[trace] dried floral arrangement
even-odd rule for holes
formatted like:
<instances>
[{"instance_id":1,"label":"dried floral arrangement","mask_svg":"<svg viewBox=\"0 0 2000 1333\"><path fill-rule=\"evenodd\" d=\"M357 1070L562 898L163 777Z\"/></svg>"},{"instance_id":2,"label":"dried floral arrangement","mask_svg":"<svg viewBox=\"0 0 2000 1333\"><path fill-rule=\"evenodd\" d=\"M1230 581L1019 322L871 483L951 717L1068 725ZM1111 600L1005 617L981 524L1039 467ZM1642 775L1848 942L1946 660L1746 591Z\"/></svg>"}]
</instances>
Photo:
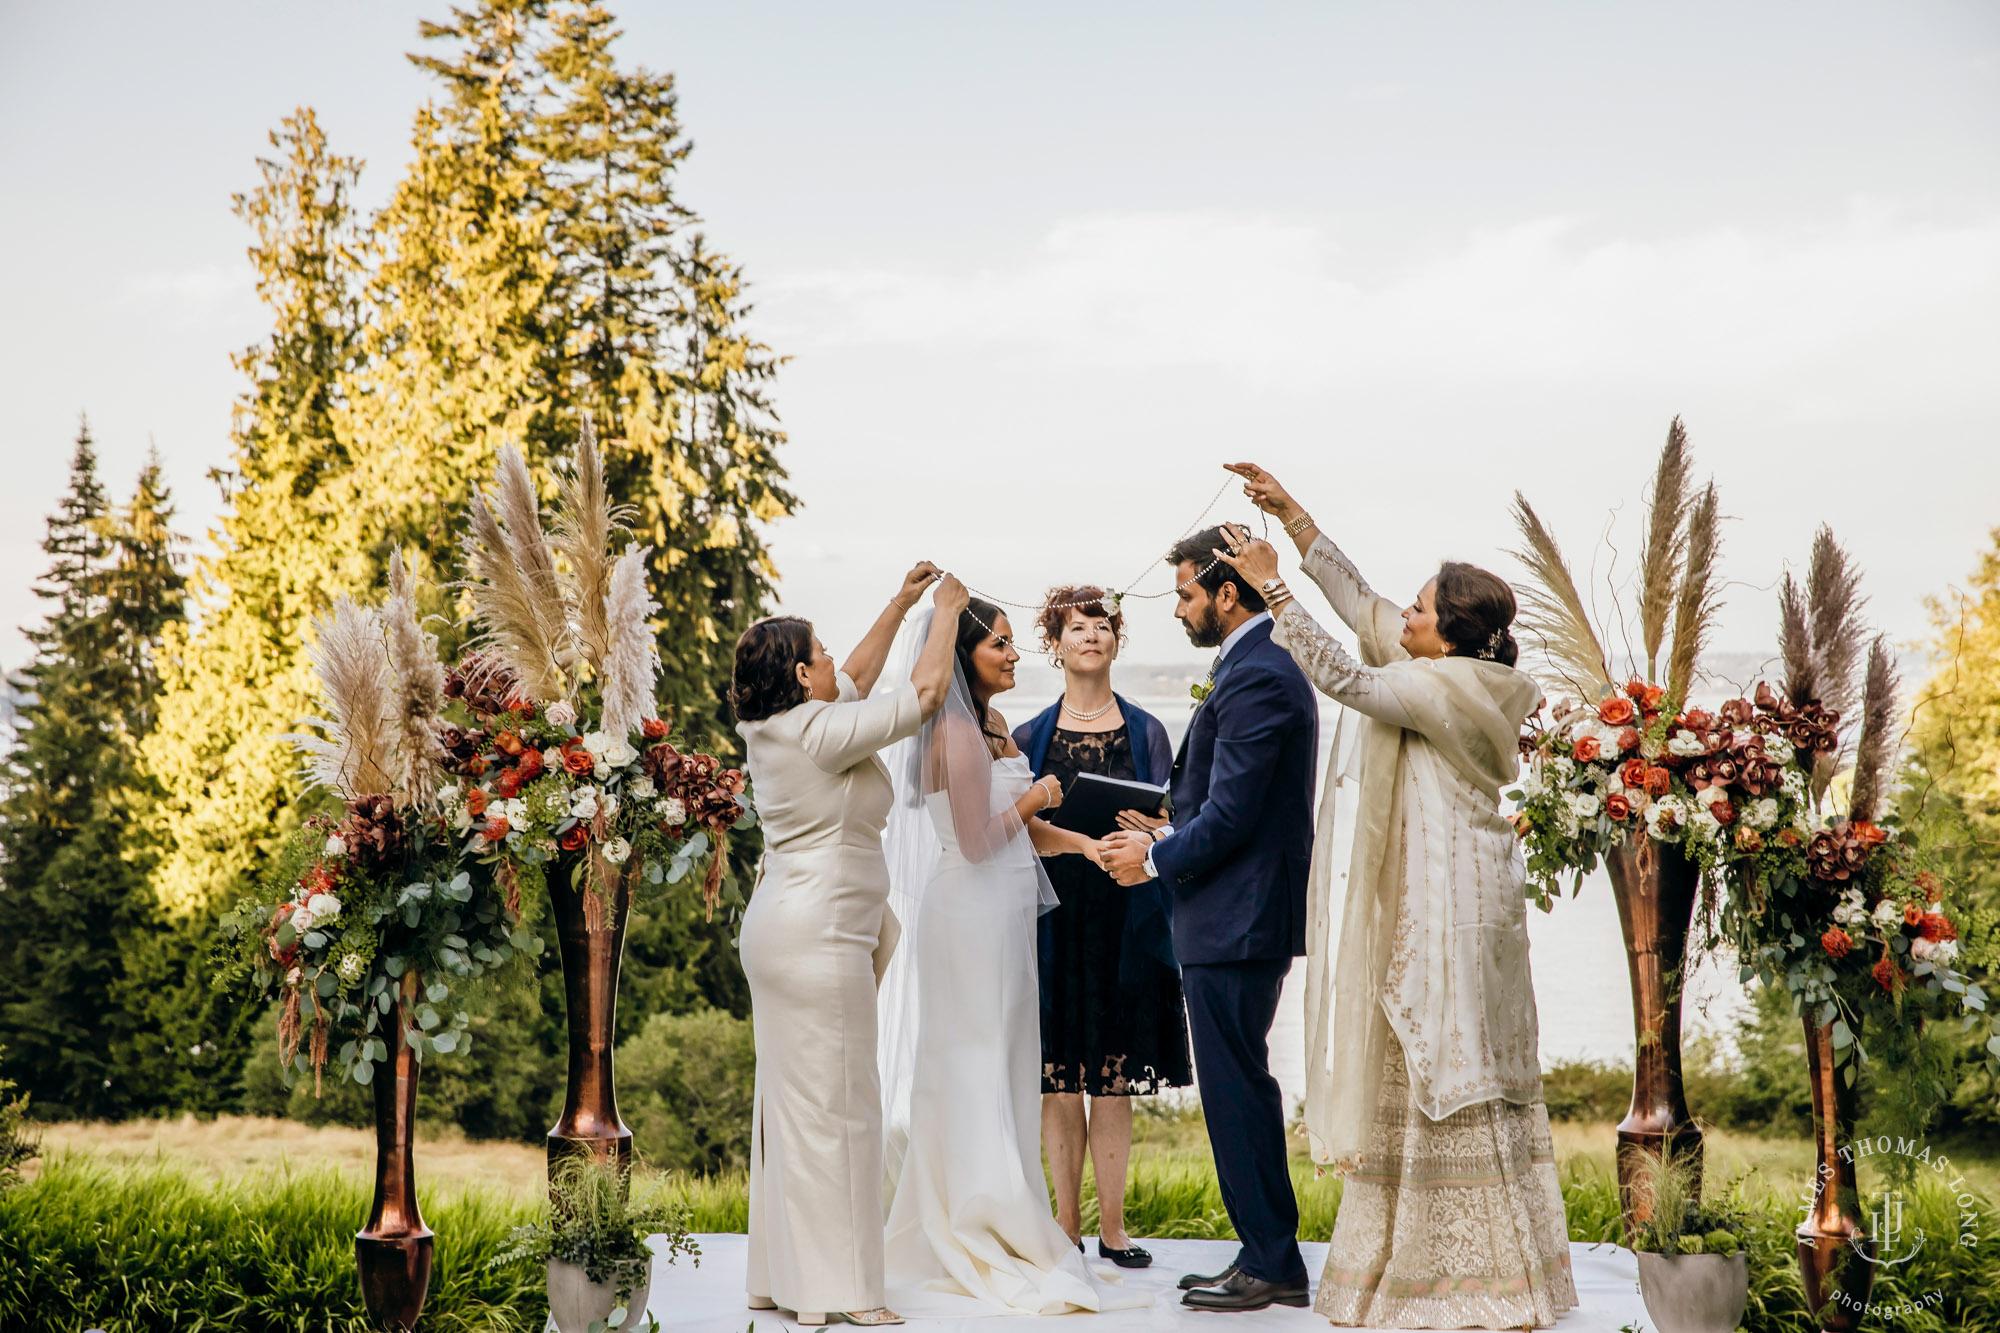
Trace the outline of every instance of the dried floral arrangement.
<instances>
[{"instance_id":1,"label":"dried floral arrangement","mask_svg":"<svg viewBox=\"0 0 2000 1333\"><path fill-rule=\"evenodd\" d=\"M493 499L475 493L464 551L466 582L480 633L443 687L463 714L442 731L446 780L438 791L440 814L466 857L488 868L512 904L545 885L549 864L566 857L569 887L584 893L589 928L601 929L615 890L683 881L706 858L702 892L712 914L722 884L728 830L752 825L744 775L709 755L678 750L654 705L659 659L649 618L658 608L645 587L647 547L611 550L628 512L606 493L601 457L587 417L567 476L561 480L552 530L546 530L526 460L512 447L500 451Z\"/></svg>"},{"instance_id":2,"label":"dried floral arrangement","mask_svg":"<svg viewBox=\"0 0 2000 1333\"><path fill-rule=\"evenodd\" d=\"M544 942L525 922L553 863L563 863L593 931L641 884L682 883L706 860L703 892L712 911L722 880L728 830L752 824L744 776L710 755L678 750L654 704L658 664L643 546L613 553L628 511L612 503L587 418L547 531L531 475L518 449L501 449L493 498L474 494L463 551L475 634L469 652L447 671L417 612L417 590L398 553L391 557L389 598L378 611L343 598L319 621L312 657L325 716L301 720L318 729L286 738L305 755L307 784L340 798L345 817L313 816L276 862L262 893L241 903L222 923L233 949L221 978L279 1002L280 1056L286 1070L320 1077L330 1059L357 1082L368 1083L399 1039L423 1054L462 1052L470 1043L463 985L541 951Z\"/></svg>"},{"instance_id":3,"label":"dried floral arrangement","mask_svg":"<svg viewBox=\"0 0 2000 1333\"><path fill-rule=\"evenodd\" d=\"M1766 874L1791 863L1809 836L1809 775L1833 740L1831 724L1818 705L1794 706L1768 691L1727 701L1714 711L1686 707L1720 606L1720 520L1714 483L1695 489L1686 431L1677 417L1658 458L1646 513L1633 592L1645 674L1615 684L1600 629L1557 542L1525 497L1517 493L1515 514L1525 544L1517 553L1534 578L1520 589L1522 641L1564 690L1546 721L1538 710L1522 740L1527 772L1511 796L1519 805L1514 821L1525 843L1530 894L1545 911L1551 907L1566 875L1575 893L1606 853L1639 836L1669 845L1709 875Z\"/></svg>"},{"instance_id":4,"label":"dried floral arrangement","mask_svg":"<svg viewBox=\"0 0 2000 1333\"><path fill-rule=\"evenodd\" d=\"M1988 1023L1988 1062L2000 1072L2000 1021L1985 1016L1987 997L1971 973L2000 943L1955 901L1922 843L1896 823L1889 801L1898 754L1897 676L1887 639L1869 635L1862 619L1859 573L1827 528L1816 535L1803 586L1788 573L1780 593L1782 686L1760 685L1758 694L1826 733L1803 768L1809 821L1806 841L1778 863L1731 879L1709 941L1732 945L1745 983L1754 976L1791 994L1797 1013L1831 1027L1836 1060L1850 1086L1869 1061L1861 1034L1906 1032L1936 1018L1960 1017L1966 1025ZM1835 781L1846 770L1844 795Z\"/></svg>"},{"instance_id":5,"label":"dried floral arrangement","mask_svg":"<svg viewBox=\"0 0 2000 1333\"><path fill-rule=\"evenodd\" d=\"M446 675L438 659L436 638L420 627L415 586L398 553L391 560L389 601L378 611L343 597L319 620L312 658L324 717L301 719L320 730L286 738L307 756L307 783L340 798L345 817L311 816L275 862L262 894L240 903L222 922L223 937L233 948L221 978L279 1002L279 1054L286 1078L310 1073L317 1092L329 1060L356 1082L367 1084L401 1041L424 1055L463 1053L471 1043L464 985L542 949L543 943L487 877L462 866L455 848L437 836Z\"/></svg>"}]
</instances>

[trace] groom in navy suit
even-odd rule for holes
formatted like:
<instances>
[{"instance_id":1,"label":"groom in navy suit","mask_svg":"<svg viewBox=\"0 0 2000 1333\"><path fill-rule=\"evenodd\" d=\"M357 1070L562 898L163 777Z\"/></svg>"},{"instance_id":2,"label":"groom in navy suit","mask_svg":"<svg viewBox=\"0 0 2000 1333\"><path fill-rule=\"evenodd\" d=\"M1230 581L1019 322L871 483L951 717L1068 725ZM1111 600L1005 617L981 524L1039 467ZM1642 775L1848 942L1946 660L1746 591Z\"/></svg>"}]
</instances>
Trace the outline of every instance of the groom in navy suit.
<instances>
[{"instance_id":1,"label":"groom in navy suit","mask_svg":"<svg viewBox=\"0 0 2000 1333\"><path fill-rule=\"evenodd\" d=\"M1173 890L1175 946L1182 968L1199 1088L1224 1203L1241 1243L1235 1262L1221 1274L1183 1277L1184 1306L1239 1311L1310 1303L1308 1278L1296 1241L1298 1210L1289 1175L1282 1095L1268 1064L1268 1035L1292 958L1305 954L1306 894L1314 823L1311 801L1317 750L1317 709L1310 684L1287 652L1273 643L1263 594L1214 553L1227 545L1222 529L1210 528L1184 539L1167 555L1180 583L1176 613L1195 646L1220 648L1172 770L1172 823L1156 831L1113 834L1103 864L1124 884L1157 877Z\"/></svg>"}]
</instances>

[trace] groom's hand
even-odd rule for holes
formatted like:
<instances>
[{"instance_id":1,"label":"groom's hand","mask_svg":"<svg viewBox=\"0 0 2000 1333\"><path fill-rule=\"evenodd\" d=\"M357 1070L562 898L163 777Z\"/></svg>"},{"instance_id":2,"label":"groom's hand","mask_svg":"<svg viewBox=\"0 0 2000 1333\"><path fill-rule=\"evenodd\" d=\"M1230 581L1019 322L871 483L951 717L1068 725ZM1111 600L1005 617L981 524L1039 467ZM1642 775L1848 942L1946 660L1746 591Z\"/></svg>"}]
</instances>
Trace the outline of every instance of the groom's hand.
<instances>
[{"instance_id":1,"label":"groom's hand","mask_svg":"<svg viewBox=\"0 0 2000 1333\"><path fill-rule=\"evenodd\" d=\"M1152 841L1149 834L1126 831L1115 831L1101 841L1100 865L1122 886L1131 887L1146 882L1149 877L1145 869L1147 850Z\"/></svg>"}]
</instances>

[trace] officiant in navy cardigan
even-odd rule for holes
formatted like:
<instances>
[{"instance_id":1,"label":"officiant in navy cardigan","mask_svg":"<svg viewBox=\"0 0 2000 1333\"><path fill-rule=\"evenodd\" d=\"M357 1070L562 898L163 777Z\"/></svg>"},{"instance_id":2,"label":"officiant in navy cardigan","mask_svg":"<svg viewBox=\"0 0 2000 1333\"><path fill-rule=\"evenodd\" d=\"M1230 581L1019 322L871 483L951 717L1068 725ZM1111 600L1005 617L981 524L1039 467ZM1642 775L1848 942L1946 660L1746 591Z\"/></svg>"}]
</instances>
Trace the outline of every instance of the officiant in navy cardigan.
<instances>
[{"instance_id":1,"label":"officiant in navy cardigan","mask_svg":"<svg viewBox=\"0 0 2000 1333\"><path fill-rule=\"evenodd\" d=\"M1043 1076L1043 1140L1056 1190L1058 1221L1080 1245L1083 1154L1090 1153L1100 1200L1099 1256L1124 1267L1145 1267L1152 1258L1124 1232L1123 1205L1132 1126L1132 1099L1193 1082L1186 1019L1172 937L1172 896L1157 880L1123 888L1087 857L1067 854L1044 863L1061 904L1041 917L1039 947ZM1122 618L1101 588L1087 586L1052 588L1037 621L1043 643L1065 674L1065 693L1056 703L1015 731L1014 739L1038 776L1054 773L1067 788L1083 773L1166 786L1174 758L1165 725L1111 690L1111 670L1121 642ZM1160 825L1159 811L1129 811L1120 818L1128 829Z\"/></svg>"}]
</instances>

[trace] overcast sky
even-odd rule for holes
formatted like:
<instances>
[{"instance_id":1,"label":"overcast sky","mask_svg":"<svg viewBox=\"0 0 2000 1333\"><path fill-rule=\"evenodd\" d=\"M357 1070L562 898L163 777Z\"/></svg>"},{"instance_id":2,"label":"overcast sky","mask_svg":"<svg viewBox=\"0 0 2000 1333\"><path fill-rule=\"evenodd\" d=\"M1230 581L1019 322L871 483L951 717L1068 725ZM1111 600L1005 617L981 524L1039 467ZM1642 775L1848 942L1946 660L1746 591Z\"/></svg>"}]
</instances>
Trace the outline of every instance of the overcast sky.
<instances>
[{"instance_id":1,"label":"overcast sky","mask_svg":"<svg viewBox=\"0 0 2000 1333\"><path fill-rule=\"evenodd\" d=\"M2000 6L1917 1L1901 4L1038 6L621 5L624 59L675 72L694 152L680 194L753 281L756 334L793 359L776 388L802 513L772 531L787 608L815 617L837 653L858 634L911 558L935 558L987 592L1025 601L1054 579L1131 580L1192 520L1222 480L1218 462L1246 455L1278 471L1385 593L1404 596L1446 555L1511 569L1506 499L1523 487L1583 563L1619 503L1612 536L1630 550L1643 478L1675 412L1722 489L1732 590L1721 647L1766 648L1773 582L1825 519L1859 556L1881 625L1904 640L1924 631L1923 599L1964 578L2000 511ZM88 410L113 491L126 492L150 442L161 451L191 531L209 525L237 379L227 356L265 333L229 194L251 187L267 131L297 104L316 106L337 150L365 157L364 200L379 203L407 159L410 115L432 89L402 57L437 4L37 4L0 3L0 514L0 626L32 621L43 517L61 492L77 413ZM1191 658L1161 600L1137 611L1131 657ZM10 627L0 663L19 666L26 648Z\"/></svg>"}]
</instances>

